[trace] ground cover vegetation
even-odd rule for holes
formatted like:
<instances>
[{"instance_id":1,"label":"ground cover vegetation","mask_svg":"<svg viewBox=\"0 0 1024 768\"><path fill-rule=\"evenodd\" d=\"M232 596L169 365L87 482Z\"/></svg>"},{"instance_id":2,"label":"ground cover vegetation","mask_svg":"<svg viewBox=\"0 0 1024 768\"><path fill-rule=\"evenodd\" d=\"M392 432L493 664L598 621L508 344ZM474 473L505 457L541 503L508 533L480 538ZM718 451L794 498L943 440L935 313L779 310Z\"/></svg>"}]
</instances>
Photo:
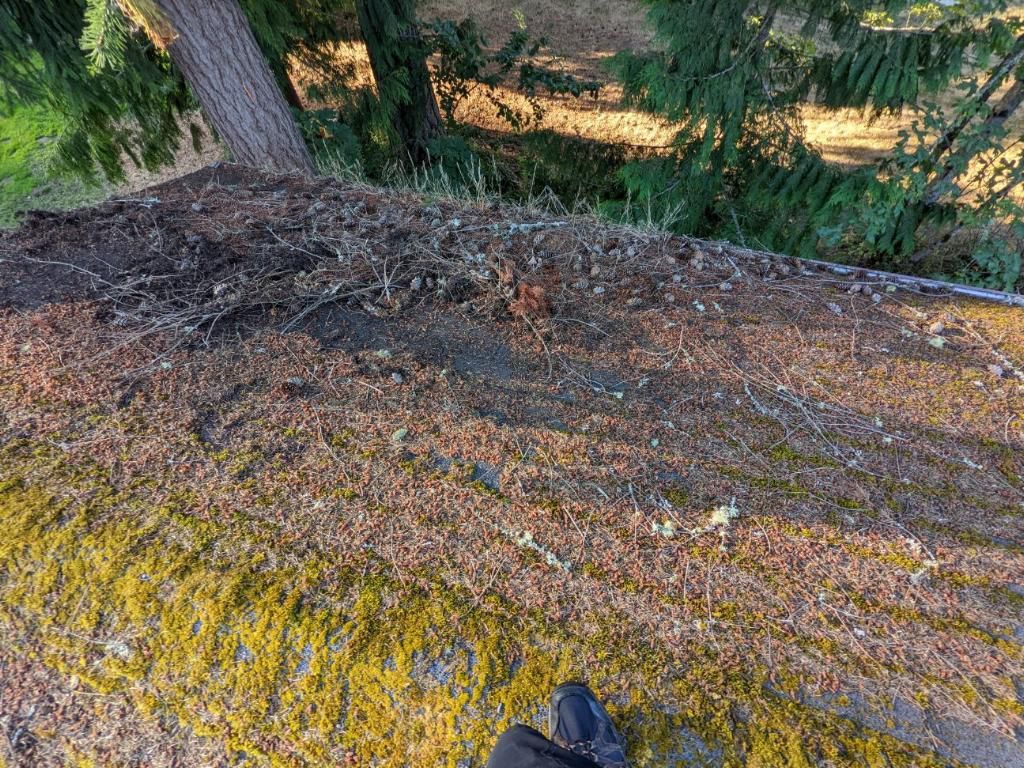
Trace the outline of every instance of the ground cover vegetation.
<instances>
[{"instance_id":1,"label":"ground cover vegetation","mask_svg":"<svg viewBox=\"0 0 1024 768\"><path fill-rule=\"evenodd\" d=\"M1024 524L1024 338L1018 310L806 270L797 260L552 211L392 191L329 179L265 176L226 164L124 199L69 213L37 214L0 238L0 678L0 755L11 766L179 764L478 766L506 723L543 721L545 693L561 678L584 676L611 703L637 766L1010 766L1022 763Z\"/></svg>"},{"instance_id":2,"label":"ground cover vegetation","mask_svg":"<svg viewBox=\"0 0 1024 768\"><path fill-rule=\"evenodd\" d=\"M607 34L623 50L593 66L578 43L556 60L530 27L561 33L545 16L568 12L560 8L484 14L465 3L356 3L345 0L278 3L244 0L240 6L322 170L359 173L373 180L425 183L465 189L485 183L508 198L522 200L549 188L569 207L579 202L614 219L655 221L674 231L722 237L753 247L948 278L1013 291L1021 281L1020 128L1013 118L1024 93L1019 76L1024 50L1019 6L1005 2L772 4L651 0L646 23L631 3L626 23L647 31ZM10 1L0 9L5 93L20 102L46 101L63 120L56 156L63 170L121 178L126 156L151 168L171 161L186 124L197 141L202 133L186 82L131 9L105 0L57 0L32 4ZM870 128L872 122L904 118L900 136L857 167L834 163L806 130L805 117L812 108ZM652 116L660 142L639 143L549 129L583 114L598 93ZM359 62L338 54L357 45Z\"/></svg>"}]
</instances>

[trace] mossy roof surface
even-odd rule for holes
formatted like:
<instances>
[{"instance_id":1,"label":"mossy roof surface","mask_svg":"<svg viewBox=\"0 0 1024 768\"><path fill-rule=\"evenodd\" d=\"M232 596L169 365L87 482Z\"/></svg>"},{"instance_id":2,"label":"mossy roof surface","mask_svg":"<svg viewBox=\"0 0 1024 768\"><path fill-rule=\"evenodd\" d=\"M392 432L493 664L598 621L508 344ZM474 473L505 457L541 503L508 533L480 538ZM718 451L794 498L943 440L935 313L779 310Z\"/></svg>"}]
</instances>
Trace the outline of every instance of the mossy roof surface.
<instances>
[{"instance_id":1,"label":"mossy roof surface","mask_svg":"<svg viewBox=\"0 0 1024 768\"><path fill-rule=\"evenodd\" d=\"M638 765L1021 765L1024 681L1024 401L1022 312L1007 307L847 283L775 257L577 218L316 181L264 177L227 166L165 185L135 199L33 220L0 239L0 521L0 630L23 663L17 677L95 697L95 717L135 716L153 761L266 765L481 765L501 728L513 721L542 723L549 689L564 678L585 678L611 703ZM61 727L61 713L30 717L31 687L0 705L29 731L34 764L117 764L131 759L93 729Z\"/></svg>"}]
</instances>

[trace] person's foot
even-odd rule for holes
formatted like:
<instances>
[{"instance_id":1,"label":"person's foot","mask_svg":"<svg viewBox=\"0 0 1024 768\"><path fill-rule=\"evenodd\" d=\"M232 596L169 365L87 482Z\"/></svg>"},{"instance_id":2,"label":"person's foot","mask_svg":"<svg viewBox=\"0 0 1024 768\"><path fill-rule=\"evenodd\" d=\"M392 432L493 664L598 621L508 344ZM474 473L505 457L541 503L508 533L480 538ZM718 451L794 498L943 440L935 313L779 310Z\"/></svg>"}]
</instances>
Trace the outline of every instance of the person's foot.
<instances>
[{"instance_id":1,"label":"person's foot","mask_svg":"<svg viewBox=\"0 0 1024 768\"><path fill-rule=\"evenodd\" d=\"M549 725L550 739L559 746L590 759L603 768L625 768L626 764L624 745L607 712L586 685L570 682L558 686L552 694L550 704Z\"/></svg>"}]
</instances>

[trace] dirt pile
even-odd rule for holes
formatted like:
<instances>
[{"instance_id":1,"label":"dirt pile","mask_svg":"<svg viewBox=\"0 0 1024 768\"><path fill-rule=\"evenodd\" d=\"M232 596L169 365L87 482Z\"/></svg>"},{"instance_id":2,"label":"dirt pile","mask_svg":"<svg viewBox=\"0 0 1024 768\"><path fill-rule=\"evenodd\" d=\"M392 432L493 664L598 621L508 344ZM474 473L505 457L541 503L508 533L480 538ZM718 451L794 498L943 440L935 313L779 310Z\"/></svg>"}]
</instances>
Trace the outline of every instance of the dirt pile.
<instances>
[{"instance_id":1,"label":"dirt pile","mask_svg":"<svg viewBox=\"0 0 1024 768\"><path fill-rule=\"evenodd\" d=\"M548 685L582 675L609 697L640 765L711 764L1024 765L1024 459L1024 327L1020 310L840 280L790 261L556 214L437 200L331 182L268 178L226 165L94 209L36 217L0 240L0 517L0 626L14 646L95 699L100 718L130 709L189 732L178 753L244 755L255 764L477 765L505 722L541 718ZM20 742L48 760L107 754L88 728L53 734L17 697L0 702L0 723L18 723Z\"/></svg>"}]
</instances>

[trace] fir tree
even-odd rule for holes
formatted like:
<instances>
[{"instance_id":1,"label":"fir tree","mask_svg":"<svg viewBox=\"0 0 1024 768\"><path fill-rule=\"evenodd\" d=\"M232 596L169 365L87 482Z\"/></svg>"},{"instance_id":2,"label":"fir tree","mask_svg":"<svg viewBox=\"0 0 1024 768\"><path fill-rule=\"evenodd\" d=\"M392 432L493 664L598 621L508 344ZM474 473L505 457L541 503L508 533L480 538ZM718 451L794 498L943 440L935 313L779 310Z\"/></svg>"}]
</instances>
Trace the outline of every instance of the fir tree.
<instances>
[{"instance_id":1,"label":"fir tree","mask_svg":"<svg viewBox=\"0 0 1024 768\"><path fill-rule=\"evenodd\" d=\"M127 156L138 165L152 169L171 162L182 139L180 126L198 107L183 78L167 54L147 36L138 14L156 6L151 0L118 3L113 0L0 0L0 103L47 103L65 118L65 128L57 142L57 169L90 177L97 168L112 181L123 178L122 156ZM350 0L240 0L255 37L284 93L296 96L287 78L288 58L294 56L319 68L325 63L317 57L318 44L334 35L335 11L352 5ZM193 140L198 140L201 130L194 122L190 124Z\"/></svg>"},{"instance_id":2,"label":"fir tree","mask_svg":"<svg viewBox=\"0 0 1024 768\"><path fill-rule=\"evenodd\" d=\"M427 158L429 143L445 133L426 61L428 48L423 40L416 17L414 0L356 0L360 32L365 43L374 77L383 126L397 142L402 152L415 162Z\"/></svg>"},{"instance_id":3,"label":"fir tree","mask_svg":"<svg viewBox=\"0 0 1024 768\"><path fill-rule=\"evenodd\" d=\"M239 5L238 0L131 0L131 7L152 41L167 52L197 98L206 118L214 127L236 161L247 166L282 172L314 173L314 164L296 121Z\"/></svg>"},{"instance_id":4,"label":"fir tree","mask_svg":"<svg viewBox=\"0 0 1024 768\"><path fill-rule=\"evenodd\" d=\"M987 102L1004 80L1019 71L1021 19L1006 16L1003 0L956 1L950 4L823 0L750 2L746 0L648 0L656 37L653 51L618 55L612 62L630 103L678 122L680 127L670 155L626 167L625 178L633 194L652 207L676 213L676 226L685 230L723 235L754 245L813 255L829 243L856 237L891 267L920 254L922 238L997 214L1005 216L1008 209L967 199L955 182L980 155L1003 156L1005 119L1024 99L1022 89L1013 89L992 109ZM911 107L926 118L882 166L853 174L827 165L805 139L798 108L809 101L831 108L852 107L864 109L866 118ZM967 89L952 118L928 104L931 98L956 86ZM1001 201L1020 181L1019 168L1006 166L1001 169Z\"/></svg>"}]
</instances>

